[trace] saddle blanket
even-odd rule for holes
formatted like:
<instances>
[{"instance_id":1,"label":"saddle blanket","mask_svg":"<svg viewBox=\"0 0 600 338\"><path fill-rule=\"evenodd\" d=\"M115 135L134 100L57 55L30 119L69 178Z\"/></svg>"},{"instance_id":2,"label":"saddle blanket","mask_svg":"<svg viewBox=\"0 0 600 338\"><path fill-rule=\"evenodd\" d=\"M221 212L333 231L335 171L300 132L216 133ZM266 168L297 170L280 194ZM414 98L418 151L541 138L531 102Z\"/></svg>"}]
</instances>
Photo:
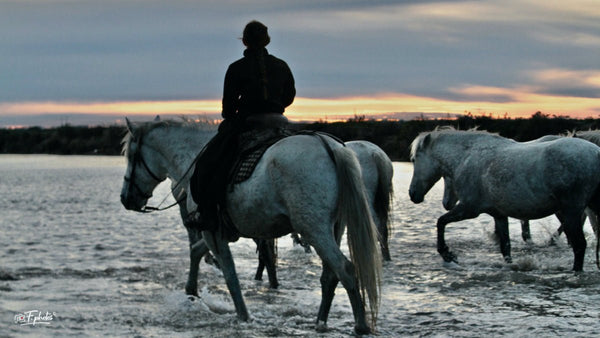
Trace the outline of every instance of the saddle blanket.
<instances>
[{"instance_id":1,"label":"saddle blanket","mask_svg":"<svg viewBox=\"0 0 600 338\"><path fill-rule=\"evenodd\" d=\"M267 149L278 141L286 137L293 135L293 132L289 130L281 128L271 128L257 131L256 130L241 134L239 138L239 144L240 154L230 174L230 184L237 184L245 181L251 176L258 163Z\"/></svg>"}]
</instances>

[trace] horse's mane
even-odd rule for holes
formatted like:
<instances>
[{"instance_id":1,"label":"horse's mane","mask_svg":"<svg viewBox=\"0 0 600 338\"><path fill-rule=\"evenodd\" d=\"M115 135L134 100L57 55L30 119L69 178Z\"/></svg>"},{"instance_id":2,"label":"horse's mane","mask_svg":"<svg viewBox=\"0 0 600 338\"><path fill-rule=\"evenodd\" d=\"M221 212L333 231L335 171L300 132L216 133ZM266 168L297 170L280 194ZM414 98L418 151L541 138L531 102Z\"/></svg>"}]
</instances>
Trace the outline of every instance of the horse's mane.
<instances>
[{"instance_id":1,"label":"horse's mane","mask_svg":"<svg viewBox=\"0 0 600 338\"><path fill-rule=\"evenodd\" d=\"M219 125L210 120L195 120L182 116L178 120L170 119L157 121L139 122L135 124L135 128L131 131L128 129L121 142L122 146L122 154L128 157L128 152L131 141L141 135L145 135L155 129L159 128L176 127L194 129L194 130L210 132L216 130Z\"/></svg>"},{"instance_id":2,"label":"horse's mane","mask_svg":"<svg viewBox=\"0 0 600 338\"><path fill-rule=\"evenodd\" d=\"M444 135L469 134L473 135L477 135L500 136L496 133L492 133L484 130L481 130L476 127L466 130L458 130L451 126L437 126L434 130L430 131L422 132L415 138L411 144L410 149L410 160L413 161L416 155L416 153L422 149L426 140L433 141Z\"/></svg>"},{"instance_id":3,"label":"horse's mane","mask_svg":"<svg viewBox=\"0 0 600 338\"><path fill-rule=\"evenodd\" d=\"M579 138L581 138L591 142L597 145L600 145L600 130L590 130L592 129L585 131L574 131L569 133L569 136Z\"/></svg>"}]
</instances>

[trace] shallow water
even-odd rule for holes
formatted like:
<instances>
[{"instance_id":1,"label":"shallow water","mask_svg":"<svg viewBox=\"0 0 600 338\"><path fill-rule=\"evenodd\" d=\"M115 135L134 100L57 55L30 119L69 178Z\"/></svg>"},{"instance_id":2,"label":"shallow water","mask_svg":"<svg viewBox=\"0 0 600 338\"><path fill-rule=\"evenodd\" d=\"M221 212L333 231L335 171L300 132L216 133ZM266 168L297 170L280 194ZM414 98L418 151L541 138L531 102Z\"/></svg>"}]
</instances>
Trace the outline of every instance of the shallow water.
<instances>
[{"instance_id":1,"label":"shallow water","mask_svg":"<svg viewBox=\"0 0 600 338\"><path fill-rule=\"evenodd\" d=\"M124 210L118 198L126 165L122 157L0 155L0 336L144 336L193 337L197 336L250 337L279 336L312 336L332 337L347 336L352 333L353 321L348 299L343 288L338 288L329 319L329 331L319 335L313 329L320 298L320 261L315 254L306 254L286 237L278 241L280 289L270 290L267 282L253 281L256 258L254 242L243 239L231 245L244 295L252 320L248 322L238 322L220 271L202 261L199 281L200 297L190 299L183 292L188 270L188 242L176 208L148 215ZM510 220L514 264L505 264L492 237L493 219L487 216L448 225L447 243L459 257L460 267L445 267L435 249L435 221L442 213L442 184L438 183L419 206L410 202L407 192L412 172L410 163L394 163L394 206L391 218L394 229L390 243L393 261L385 264L378 328L379 336L576 336L587 337L600 335L600 274L595 267L594 250L587 250L584 273L576 275L571 272L572 253L564 238L549 246L550 237L559 224L553 217L532 222L533 245L521 241L518 221ZM34 310L46 315L32 326L15 323L15 316ZM168 184L161 184L151 202L158 205L168 193ZM596 241L588 224L584 229L591 248Z\"/></svg>"}]
</instances>

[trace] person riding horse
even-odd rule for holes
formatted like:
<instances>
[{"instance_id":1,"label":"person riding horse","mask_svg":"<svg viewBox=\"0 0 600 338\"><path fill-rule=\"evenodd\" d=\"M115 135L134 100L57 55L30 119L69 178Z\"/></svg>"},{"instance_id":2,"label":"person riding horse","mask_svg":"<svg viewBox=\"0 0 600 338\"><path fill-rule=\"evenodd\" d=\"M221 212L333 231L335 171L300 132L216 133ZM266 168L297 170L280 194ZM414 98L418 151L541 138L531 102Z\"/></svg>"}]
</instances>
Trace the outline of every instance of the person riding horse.
<instances>
[{"instance_id":1,"label":"person riding horse","mask_svg":"<svg viewBox=\"0 0 600 338\"><path fill-rule=\"evenodd\" d=\"M268 53L266 47L270 41L267 26L257 21L251 21L244 28L242 41L246 48L243 57L230 65L225 76L222 104L222 116L225 120L220 124L218 133L206 146L197 159L196 168L191 181L192 197L197 204L202 221L195 225L207 230L214 230L219 224L219 210L225 206L225 192L229 179L229 174L239 154L238 135L265 126L281 126L287 124L287 119L283 115L285 108L293 102L296 93L293 75L286 62Z\"/></svg>"}]
</instances>

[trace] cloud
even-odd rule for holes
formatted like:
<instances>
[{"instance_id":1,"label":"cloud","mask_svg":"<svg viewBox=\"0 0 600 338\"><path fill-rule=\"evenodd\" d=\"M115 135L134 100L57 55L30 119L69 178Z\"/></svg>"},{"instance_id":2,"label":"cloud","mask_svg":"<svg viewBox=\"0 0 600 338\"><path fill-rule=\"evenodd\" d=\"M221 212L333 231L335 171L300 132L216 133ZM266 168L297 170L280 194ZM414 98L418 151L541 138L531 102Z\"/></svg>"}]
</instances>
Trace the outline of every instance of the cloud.
<instances>
[{"instance_id":1,"label":"cloud","mask_svg":"<svg viewBox=\"0 0 600 338\"><path fill-rule=\"evenodd\" d=\"M514 102L518 100L516 91L514 89L495 87L491 87L472 85L466 85L458 88L451 88L448 90L452 93L457 94L457 100L462 101L490 102L499 103L505 103Z\"/></svg>"},{"instance_id":2,"label":"cloud","mask_svg":"<svg viewBox=\"0 0 600 338\"><path fill-rule=\"evenodd\" d=\"M261 0L257 1L227 0L218 1L98 0L25 0L21 1L0 1L0 75L0 103L51 102L68 107L72 101L104 110L97 102L141 102L139 108L147 102L216 102L218 110L224 73L228 64L241 57L243 47L238 39L245 23L253 19L263 20L269 27L272 40L269 51L287 61L295 75L298 95L305 98L330 100L348 109L337 97L379 98L391 92L416 106L412 108L393 100L399 111L420 111L424 101L407 98L427 98L435 109L453 112L458 105L467 110L491 108L498 109L531 93L576 98L593 98L597 96L597 60L600 44L600 8L595 0L575 0L567 2L532 0L450 1L297 1ZM551 77L549 70L565 70L572 73ZM158 109L176 109L157 104Z\"/></svg>"},{"instance_id":3,"label":"cloud","mask_svg":"<svg viewBox=\"0 0 600 338\"><path fill-rule=\"evenodd\" d=\"M536 87L535 92L563 96L577 97L600 98L600 69L592 70L576 70L555 68L532 71L531 74L532 79Z\"/></svg>"},{"instance_id":4,"label":"cloud","mask_svg":"<svg viewBox=\"0 0 600 338\"><path fill-rule=\"evenodd\" d=\"M321 99L298 97L285 113L292 121L341 120L357 115L376 118L393 118L407 115L404 113L419 114L462 114L466 112L492 114L499 116L505 115L527 117L539 110L547 114L566 115L577 117L600 116L600 98L586 97L587 98L563 96L535 92L535 88L526 86L513 88L474 86L463 86L459 88L451 89L460 99L447 99L398 93L388 93L375 96L356 96ZM58 116L84 114L108 115L121 118L125 116L184 115L199 117L218 118L220 114L220 102L216 100L195 100L197 101L101 102L90 103L84 102L72 102L68 103L54 102L39 103L35 102L11 103L0 104L0 125L6 124L5 120L18 121L16 117L20 116L26 119L41 112ZM26 124L24 121L13 124Z\"/></svg>"}]
</instances>

